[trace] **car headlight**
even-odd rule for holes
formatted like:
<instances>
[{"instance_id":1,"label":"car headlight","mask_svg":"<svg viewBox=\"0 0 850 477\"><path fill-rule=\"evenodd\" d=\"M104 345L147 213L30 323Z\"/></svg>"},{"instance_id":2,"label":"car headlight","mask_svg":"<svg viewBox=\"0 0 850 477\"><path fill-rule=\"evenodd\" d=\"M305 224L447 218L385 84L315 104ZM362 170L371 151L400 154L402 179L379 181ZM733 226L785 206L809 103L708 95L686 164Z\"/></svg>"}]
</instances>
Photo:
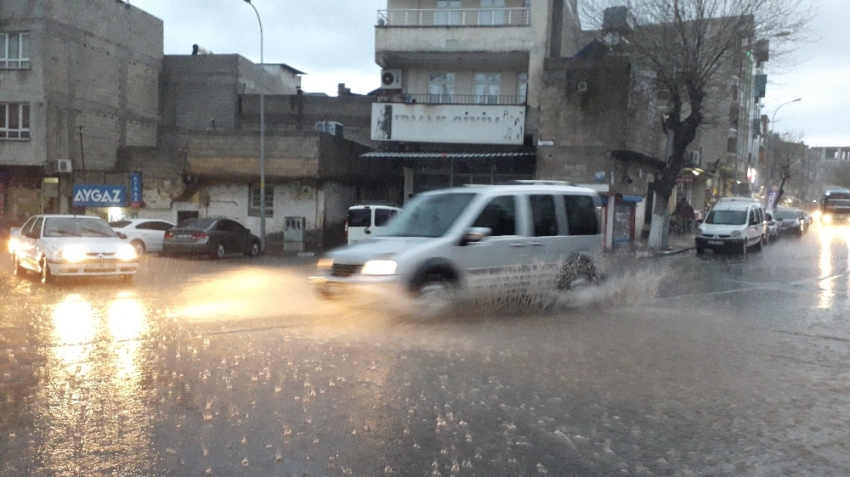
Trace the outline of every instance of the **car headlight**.
<instances>
[{"instance_id":1,"label":"car headlight","mask_svg":"<svg viewBox=\"0 0 850 477\"><path fill-rule=\"evenodd\" d=\"M365 263L361 271L362 274L367 275L391 275L395 273L398 264L392 260L370 260Z\"/></svg>"},{"instance_id":2,"label":"car headlight","mask_svg":"<svg viewBox=\"0 0 850 477\"><path fill-rule=\"evenodd\" d=\"M18 247L18 242L16 239L12 238L8 240L8 249L9 253L15 253Z\"/></svg>"},{"instance_id":3,"label":"car headlight","mask_svg":"<svg viewBox=\"0 0 850 477\"><path fill-rule=\"evenodd\" d=\"M329 258L322 258L320 259L319 259L316 266L318 271L327 271L332 269L333 263L333 259Z\"/></svg>"},{"instance_id":4,"label":"car headlight","mask_svg":"<svg viewBox=\"0 0 850 477\"><path fill-rule=\"evenodd\" d=\"M701 228L697 228L696 232L696 236L698 237L702 237L703 235L703 230Z\"/></svg>"},{"instance_id":5,"label":"car headlight","mask_svg":"<svg viewBox=\"0 0 850 477\"><path fill-rule=\"evenodd\" d=\"M116 252L116 257L118 260L127 261L138 260L138 255L135 248L131 245L127 244L124 244L120 246Z\"/></svg>"},{"instance_id":6,"label":"car headlight","mask_svg":"<svg viewBox=\"0 0 850 477\"><path fill-rule=\"evenodd\" d=\"M76 263L85 260L87 257L86 250L79 246L75 246L62 250L61 255L62 259L68 262Z\"/></svg>"},{"instance_id":7,"label":"car headlight","mask_svg":"<svg viewBox=\"0 0 850 477\"><path fill-rule=\"evenodd\" d=\"M741 235L741 231L739 230L735 230L730 233L730 237L740 237Z\"/></svg>"},{"instance_id":8,"label":"car headlight","mask_svg":"<svg viewBox=\"0 0 850 477\"><path fill-rule=\"evenodd\" d=\"M831 223L832 221L832 216L829 214L823 214L821 217L822 222L827 223Z\"/></svg>"}]
</instances>

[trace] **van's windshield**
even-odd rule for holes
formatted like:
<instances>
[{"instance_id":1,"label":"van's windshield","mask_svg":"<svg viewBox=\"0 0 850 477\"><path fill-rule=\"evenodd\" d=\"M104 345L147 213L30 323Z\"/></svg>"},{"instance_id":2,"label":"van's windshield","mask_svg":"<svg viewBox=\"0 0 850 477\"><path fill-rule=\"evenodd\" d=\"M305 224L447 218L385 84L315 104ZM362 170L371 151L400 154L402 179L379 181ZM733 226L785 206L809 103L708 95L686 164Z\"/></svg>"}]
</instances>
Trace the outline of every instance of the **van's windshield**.
<instances>
[{"instance_id":1,"label":"van's windshield","mask_svg":"<svg viewBox=\"0 0 850 477\"><path fill-rule=\"evenodd\" d=\"M472 200L476 194L471 193L448 193L430 194L418 197L402 210L394 220L390 221L383 236L408 237L427 237L431 238L443 236L451 227Z\"/></svg>"},{"instance_id":2,"label":"van's windshield","mask_svg":"<svg viewBox=\"0 0 850 477\"><path fill-rule=\"evenodd\" d=\"M710 224L733 225L741 225L747 223L747 211L727 210L712 210L708 215L704 223Z\"/></svg>"}]
</instances>

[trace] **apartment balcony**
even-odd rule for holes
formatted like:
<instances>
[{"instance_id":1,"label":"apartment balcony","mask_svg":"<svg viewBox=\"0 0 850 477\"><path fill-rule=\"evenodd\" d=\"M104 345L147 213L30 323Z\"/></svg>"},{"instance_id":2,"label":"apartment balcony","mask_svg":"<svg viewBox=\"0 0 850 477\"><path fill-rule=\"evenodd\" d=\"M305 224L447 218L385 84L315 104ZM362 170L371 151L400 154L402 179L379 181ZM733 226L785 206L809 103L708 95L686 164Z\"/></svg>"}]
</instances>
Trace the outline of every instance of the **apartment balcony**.
<instances>
[{"instance_id":1,"label":"apartment balcony","mask_svg":"<svg viewBox=\"0 0 850 477\"><path fill-rule=\"evenodd\" d=\"M489 8L467 9L402 9L382 10L378 11L378 27L466 27L523 26L530 25L530 10L527 6L522 8Z\"/></svg>"},{"instance_id":2,"label":"apartment balcony","mask_svg":"<svg viewBox=\"0 0 850 477\"><path fill-rule=\"evenodd\" d=\"M436 65L457 60L458 53L473 53L477 56L491 56L495 60L502 60L510 64L520 64L528 59L528 52L534 50L537 40L531 21L530 8L482 8L478 9L396 9L379 11L376 32L376 62L383 67L399 67L428 64Z\"/></svg>"}]
</instances>

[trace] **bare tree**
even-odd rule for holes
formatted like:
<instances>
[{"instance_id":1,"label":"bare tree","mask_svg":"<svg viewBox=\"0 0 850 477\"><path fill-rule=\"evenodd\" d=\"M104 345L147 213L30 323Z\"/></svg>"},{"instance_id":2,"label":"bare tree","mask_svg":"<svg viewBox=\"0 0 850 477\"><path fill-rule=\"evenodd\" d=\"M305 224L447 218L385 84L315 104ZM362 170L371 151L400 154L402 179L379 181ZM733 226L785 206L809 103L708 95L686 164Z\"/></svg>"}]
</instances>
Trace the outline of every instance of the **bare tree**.
<instances>
[{"instance_id":1,"label":"bare tree","mask_svg":"<svg viewBox=\"0 0 850 477\"><path fill-rule=\"evenodd\" d=\"M600 22L606 6L627 6L635 27L625 38L623 51L631 57L637 66L636 70L650 72L656 84L659 103L666 103L665 113L659 125L668 136L668 148L665 167L661 170L655 184L657 199L654 203L649 240L650 248L659 249L665 246L669 200L681 171L688 163L687 148L696 137L700 125L705 124L721 102L722 84L732 75L741 74L741 59L753 46L756 40L769 38L777 40L770 53L779 52L806 36L805 27L813 15L807 0L583 0L583 17Z\"/></svg>"},{"instance_id":2,"label":"bare tree","mask_svg":"<svg viewBox=\"0 0 850 477\"><path fill-rule=\"evenodd\" d=\"M783 195L785 195L787 182L796 176L802 174L800 168L803 164L803 160L807 148L802 139L802 134L795 134L782 139L777 135L770 136L768 149L769 157L769 180L779 182L777 194L774 203L780 205Z\"/></svg>"}]
</instances>

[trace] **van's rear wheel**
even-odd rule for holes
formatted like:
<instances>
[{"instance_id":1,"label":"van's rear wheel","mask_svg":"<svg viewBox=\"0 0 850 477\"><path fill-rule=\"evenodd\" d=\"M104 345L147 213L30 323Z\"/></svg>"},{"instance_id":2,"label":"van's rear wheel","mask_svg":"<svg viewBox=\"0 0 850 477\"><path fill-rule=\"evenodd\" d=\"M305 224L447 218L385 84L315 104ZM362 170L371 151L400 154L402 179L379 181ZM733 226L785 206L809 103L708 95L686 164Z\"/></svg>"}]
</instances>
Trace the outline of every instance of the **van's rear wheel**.
<instances>
[{"instance_id":1,"label":"van's rear wheel","mask_svg":"<svg viewBox=\"0 0 850 477\"><path fill-rule=\"evenodd\" d=\"M593 283L598 281L599 275L593 260L589 257L585 256L575 256L568 260L563 266L557 282L557 288L560 290L570 290L581 284L588 283Z\"/></svg>"}]
</instances>

